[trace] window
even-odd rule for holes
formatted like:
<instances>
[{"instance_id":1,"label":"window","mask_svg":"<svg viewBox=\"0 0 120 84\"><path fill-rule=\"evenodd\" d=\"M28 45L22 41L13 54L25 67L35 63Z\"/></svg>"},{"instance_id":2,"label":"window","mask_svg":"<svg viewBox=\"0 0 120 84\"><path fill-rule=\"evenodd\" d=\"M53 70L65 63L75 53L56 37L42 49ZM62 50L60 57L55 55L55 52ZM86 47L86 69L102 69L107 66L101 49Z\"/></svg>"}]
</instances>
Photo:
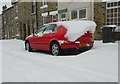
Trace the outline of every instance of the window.
<instances>
[{"instance_id":1,"label":"window","mask_svg":"<svg viewBox=\"0 0 120 84\"><path fill-rule=\"evenodd\" d=\"M43 6L47 5L47 1L46 0L42 0L42 6Z\"/></svg>"},{"instance_id":2,"label":"window","mask_svg":"<svg viewBox=\"0 0 120 84\"><path fill-rule=\"evenodd\" d=\"M18 12L18 5L16 5L16 12Z\"/></svg>"},{"instance_id":3,"label":"window","mask_svg":"<svg viewBox=\"0 0 120 84\"><path fill-rule=\"evenodd\" d=\"M86 18L86 9L81 9L83 10L79 10L79 19Z\"/></svg>"},{"instance_id":4,"label":"window","mask_svg":"<svg viewBox=\"0 0 120 84\"><path fill-rule=\"evenodd\" d=\"M18 17L18 12L16 12L16 13L15 17L16 15L15 19L19 18Z\"/></svg>"},{"instance_id":5,"label":"window","mask_svg":"<svg viewBox=\"0 0 120 84\"><path fill-rule=\"evenodd\" d=\"M3 15L4 23L5 25L6 23L6 19Z\"/></svg>"},{"instance_id":6,"label":"window","mask_svg":"<svg viewBox=\"0 0 120 84\"><path fill-rule=\"evenodd\" d=\"M45 25L41 26L37 32L34 34L41 35L44 33L55 32L57 29L57 25L55 24L48 24L50 25Z\"/></svg>"},{"instance_id":7,"label":"window","mask_svg":"<svg viewBox=\"0 0 120 84\"><path fill-rule=\"evenodd\" d=\"M77 9L76 11L72 11L71 14L71 19L77 19Z\"/></svg>"},{"instance_id":8,"label":"window","mask_svg":"<svg viewBox=\"0 0 120 84\"><path fill-rule=\"evenodd\" d=\"M32 22L31 27L32 25L33 33L35 33L34 28L34 23L35 23L33 18Z\"/></svg>"},{"instance_id":9,"label":"window","mask_svg":"<svg viewBox=\"0 0 120 84\"><path fill-rule=\"evenodd\" d=\"M107 7L110 7L110 3L109 4L108 2Z\"/></svg>"},{"instance_id":10,"label":"window","mask_svg":"<svg viewBox=\"0 0 120 84\"><path fill-rule=\"evenodd\" d=\"M114 4L116 7L118 3L116 2L114 2Z\"/></svg>"},{"instance_id":11,"label":"window","mask_svg":"<svg viewBox=\"0 0 120 84\"><path fill-rule=\"evenodd\" d=\"M46 4L48 4L46 0L42 0L41 5L41 9L48 7L48 5Z\"/></svg>"},{"instance_id":12,"label":"window","mask_svg":"<svg viewBox=\"0 0 120 84\"><path fill-rule=\"evenodd\" d=\"M66 13L62 13L61 16L61 21L66 21Z\"/></svg>"},{"instance_id":13,"label":"window","mask_svg":"<svg viewBox=\"0 0 120 84\"><path fill-rule=\"evenodd\" d=\"M32 5L32 13L35 13L36 11L36 2L37 1L33 0Z\"/></svg>"},{"instance_id":14,"label":"window","mask_svg":"<svg viewBox=\"0 0 120 84\"><path fill-rule=\"evenodd\" d=\"M50 31L55 32L57 29L57 25L55 24L50 24L46 26L46 30L44 31Z\"/></svg>"},{"instance_id":15,"label":"window","mask_svg":"<svg viewBox=\"0 0 120 84\"><path fill-rule=\"evenodd\" d=\"M87 9L85 8L83 9L82 9L71 11L71 19L86 19L87 17L87 12L86 14Z\"/></svg>"},{"instance_id":16,"label":"window","mask_svg":"<svg viewBox=\"0 0 120 84\"><path fill-rule=\"evenodd\" d=\"M12 24L11 28L12 34L14 31L14 29Z\"/></svg>"},{"instance_id":17,"label":"window","mask_svg":"<svg viewBox=\"0 0 120 84\"><path fill-rule=\"evenodd\" d=\"M52 15L52 22L57 22L57 15Z\"/></svg>"},{"instance_id":18,"label":"window","mask_svg":"<svg viewBox=\"0 0 120 84\"><path fill-rule=\"evenodd\" d=\"M118 17L119 19L118 15L119 17L119 12L120 8L119 1L117 2L110 2L106 3L107 7L106 8L106 24L109 25L115 25L119 26L120 21L119 21Z\"/></svg>"},{"instance_id":19,"label":"window","mask_svg":"<svg viewBox=\"0 0 120 84\"><path fill-rule=\"evenodd\" d=\"M46 26L44 25L40 27L38 31L37 31L34 33L38 35L41 34L45 31Z\"/></svg>"},{"instance_id":20,"label":"window","mask_svg":"<svg viewBox=\"0 0 120 84\"><path fill-rule=\"evenodd\" d=\"M48 22L48 17L47 16L43 16L43 24L47 24Z\"/></svg>"},{"instance_id":21,"label":"window","mask_svg":"<svg viewBox=\"0 0 120 84\"><path fill-rule=\"evenodd\" d=\"M18 21L16 24L16 31L18 35L19 32Z\"/></svg>"},{"instance_id":22,"label":"window","mask_svg":"<svg viewBox=\"0 0 120 84\"><path fill-rule=\"evenodd\" d=\"M52 19L55 20L56 19L56 15L52 15Z\"/></svg>"}]
</instances>

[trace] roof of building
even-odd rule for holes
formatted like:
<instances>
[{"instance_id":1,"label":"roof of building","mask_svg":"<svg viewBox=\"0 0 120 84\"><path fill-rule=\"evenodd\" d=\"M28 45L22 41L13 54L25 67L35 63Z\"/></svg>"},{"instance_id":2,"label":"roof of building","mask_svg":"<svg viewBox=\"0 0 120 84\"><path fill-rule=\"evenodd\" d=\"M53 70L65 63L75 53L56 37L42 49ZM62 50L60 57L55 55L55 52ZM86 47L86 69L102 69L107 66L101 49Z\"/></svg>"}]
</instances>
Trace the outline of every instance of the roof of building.
<instances>
[{"instance_id":1,"label":"roof of building","mask_svg":"<svg viewBox=\"0 0 120 84\"><path fill-rule=\"evenodd\" d=\"M4 12L13 8L15 6L12 5L8 8L7 8L1 12Z\"/></svg>"}]
</instances>

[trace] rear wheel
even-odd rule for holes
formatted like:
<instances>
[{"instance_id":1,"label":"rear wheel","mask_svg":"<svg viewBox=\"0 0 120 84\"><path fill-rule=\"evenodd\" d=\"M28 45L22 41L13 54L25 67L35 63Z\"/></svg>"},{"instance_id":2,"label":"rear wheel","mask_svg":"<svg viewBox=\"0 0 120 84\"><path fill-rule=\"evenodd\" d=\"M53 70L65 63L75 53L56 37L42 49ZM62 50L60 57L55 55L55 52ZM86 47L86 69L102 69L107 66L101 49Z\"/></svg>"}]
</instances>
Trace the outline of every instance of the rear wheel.
<instances>
[{"instance_id":1,"label":"rear wheel","mask_svg":"<svg viewBox=\"0 0 120 84\"><path fill-rule=\"evenodd\" d=\"M31 49L30 44L31 43L27 42L25 44L25 49L29 51L30 52L32 52L32 47Z\"/></svg>"},{"instance_id":2,"label":"rear wheel","mask_svg":"<svg viewBox=\"0 0 120 84\"><path fill-rule=\"evenodd\" d=\"M58 43L57 42L53 42L51 46L51 54L55 56L59 55L60 53L60 47Z\"/></svg>"}]
</instances>

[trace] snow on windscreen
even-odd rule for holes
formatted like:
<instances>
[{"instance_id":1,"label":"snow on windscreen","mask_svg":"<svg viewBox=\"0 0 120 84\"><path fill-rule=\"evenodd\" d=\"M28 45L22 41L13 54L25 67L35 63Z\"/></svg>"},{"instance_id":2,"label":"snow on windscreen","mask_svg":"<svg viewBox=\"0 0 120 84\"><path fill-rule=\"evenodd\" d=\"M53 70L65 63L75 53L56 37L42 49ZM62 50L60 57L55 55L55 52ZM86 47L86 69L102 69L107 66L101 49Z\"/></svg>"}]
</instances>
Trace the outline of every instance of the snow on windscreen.
<instances>
[{"instance_id":1,"label":"snow on windscreen","mask_svg":"<svg viewBox=\"0 0 120 84\"><path fill-rule=\"evenodd\" d=\"M85 32L90 31L92 33L96 32L95 31L96 25L96 23L92 21L65 21L61 22L58 22L59 25L62 25L67 28L67 34L65 36L66 38L67 36L70 41L75 41L75 40L83 35L85 34L83 33L87 33Z\"/></svg>"}]
</instances>

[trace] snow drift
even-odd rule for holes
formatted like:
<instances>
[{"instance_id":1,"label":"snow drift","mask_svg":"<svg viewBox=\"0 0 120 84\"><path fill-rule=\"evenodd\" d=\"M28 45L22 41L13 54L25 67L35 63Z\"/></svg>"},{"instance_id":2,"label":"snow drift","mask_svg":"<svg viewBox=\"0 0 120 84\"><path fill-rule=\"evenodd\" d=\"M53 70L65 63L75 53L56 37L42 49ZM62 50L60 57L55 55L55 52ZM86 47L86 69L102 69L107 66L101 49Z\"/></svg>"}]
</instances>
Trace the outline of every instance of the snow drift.
<instances>
[{"instance_id":1,"label":"snow drift","mask_svg":"<svg viewBox=\"0 0 120 84\"><path fill-rule=\"evenodd\" d=\"M96 25L96 23L92 21L65 21L61 22L57 22L55 23L59 25L58 26L62 25L67 28L67 34L64 36L69 37L67 38L71 41L74 41L79 37L83 35L85 34L83 33L87 33L85 32L90 31L92 33L96 32L95 31Z\"/></svg>"}]
</instances>

